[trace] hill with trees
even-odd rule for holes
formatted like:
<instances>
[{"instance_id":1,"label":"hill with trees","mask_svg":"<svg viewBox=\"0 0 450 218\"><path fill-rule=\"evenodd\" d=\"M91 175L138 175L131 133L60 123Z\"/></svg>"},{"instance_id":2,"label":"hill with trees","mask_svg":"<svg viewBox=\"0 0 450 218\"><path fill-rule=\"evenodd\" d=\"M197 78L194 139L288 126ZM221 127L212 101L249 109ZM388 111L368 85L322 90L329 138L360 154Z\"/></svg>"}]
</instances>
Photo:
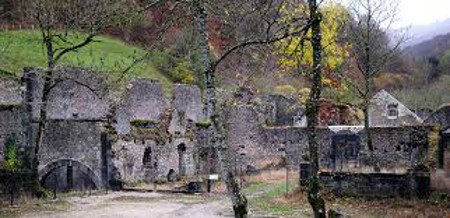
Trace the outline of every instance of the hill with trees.
<instances>
[{"instance_id":1,"label":"hill with trees","mask_svg":"<svg viewBox=\"0 0 450 218\"><path fill-rule=\"evenodd\" d=\"M409 38L405 44L405 46L413 46L432 39L440 35L445 35L449 33L450 33L450 18L445 20L427 25L413 26L408 30L408 38Z\"/></svg>"}]
</instances>

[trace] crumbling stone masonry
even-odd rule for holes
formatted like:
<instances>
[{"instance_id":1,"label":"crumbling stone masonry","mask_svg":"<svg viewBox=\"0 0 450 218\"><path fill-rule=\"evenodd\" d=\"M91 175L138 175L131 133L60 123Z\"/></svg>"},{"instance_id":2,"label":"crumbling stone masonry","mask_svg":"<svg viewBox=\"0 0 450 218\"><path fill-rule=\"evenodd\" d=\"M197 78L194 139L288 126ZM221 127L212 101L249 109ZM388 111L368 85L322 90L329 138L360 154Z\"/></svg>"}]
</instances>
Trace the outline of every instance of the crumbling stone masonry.
<instances>
[{"instance_id":1,"label":"crumbling stone masonry","mask_svg":"<svg viewBox=\"0 0 450 218\"><path fill-rule=\"evenodd\" d=\"M39 152L39 171L42 184L48 187L56 187L60 190L99 188L112 184L146 182L162 182L206 176L209 172L218 172L219 166L214 158L214 152L207 147L208 124L203 115L202 95L198 87L186 85L174 85L170 100L166 96L161 85L155 81L142 79L131 82L123 93L115 93L101 74L79 68L62 68L55 71L55 84L50 92L48 108L48 126L45 133L44 143ZM372 120L373 137L375 148L374 155L367 156L364 131L360 126L342 127L323 126L317 131L320 142L320 164L323 171L328 172L344 171L363 173L402 173L421 162L426 153L428 143L423 140L428 130L421 127L421 120L389 94L382 92L376 98ZM244 171L251 172L267 168L286 165L292 168L298 168L300 163L308 161L306 131L297 121L304 121L302 108L299 103L280 96L258 97L249 92L236 96L237 103L230 106L226 113L227 139L230 146L230 162ZM29 158L33 149L32 139L36 136L36 127L42 92L42 70L29 68L24 71L23 84L10 81L4 84L5 90L0 90L0 163L2 159L2 142L10 135L18 135L22 153ZM376 159L378 172L374 172L373 163Z\"/></svg>"},{"instance_id":2,"label":"crumbling stone masonry","mask_svg":"<svg viewBox=\"0 0 450 218\"><path fill-rule=\"evenodd\" d=\"M193 177L196 173L197 165L195 155L197 140L195 123L203 119L202 114L201 91L196 87L185 85L175 85L173 92L173 97L170 101L164 97L161 84L152 81L141 80L132 82L117 109L117 119L118 141L112 145L114 160L120 178L127 182L149 181L165 181L172 180L172 177Z\"/></svg>"},{"instance_id":3,"label":"crumbling stone masonry","mask_svg":"<svg viewBox=\"0 0 450 218\"><path fill-rule=\"evenodd\" d=\"M197 87L185 85L174 85L172 99L167 99L159 83L149 80L137 80L131 83L123 94L111 92L101 74L79 68L60 68L55 73L55 84L49 93L48 114L48 122L43 144L39 152L39 175L44 186L63 190L94 188L101 188L115 181L127 182L127 183L171 180L194 176L200 165L196 158L197 122L204 119L202 113L201 92ZM36 121L39 116L40 104L39 100L42 93L42 69L27 68L24 73L23 84L8 82L7 90L0 90L0 145L0 162L3 157L2 152L5 138L11 135L18 135L21 142L21 150L28 159L32 158L33 145L32 141L36 136ZM144 133L157 131L155 135ZM123 96L116 100L119 95Z\"/></svg>"}]
</instances>

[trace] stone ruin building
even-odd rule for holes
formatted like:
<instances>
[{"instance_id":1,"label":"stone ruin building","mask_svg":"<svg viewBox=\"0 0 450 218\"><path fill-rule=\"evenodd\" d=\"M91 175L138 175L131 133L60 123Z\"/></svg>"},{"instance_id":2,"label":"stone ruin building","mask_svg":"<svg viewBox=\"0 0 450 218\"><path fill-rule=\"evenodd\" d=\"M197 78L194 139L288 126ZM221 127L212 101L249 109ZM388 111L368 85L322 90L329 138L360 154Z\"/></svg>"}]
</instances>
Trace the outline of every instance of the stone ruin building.
<instances>
[{"instance_id":1,"label":"stone ruin building","mask_svg":"<svg viewBox=\"0 0 450 218\"><path fill-rule=\"evenodd\" d=\"M107 88L108 81L88 69L63 68L56 73L56 84L50 92L48 111L49 123L39 155L39 175L44 186L51 187L57 184L59 190L81 189L89 187L100 188L111 185L112 181L122 181L126 183L147 182L163 182L186 178L203 178L209 173L219 171L217 160L207 147L206 129L207 123L202 111L203 106L201 91L198 87L189 85L174 85L171 98L167 98L160 83L149 80L135 80L128 85L125 91L116 93ZM370 109L371 115L370 120L376 155L368 157L365 146L365 135L361 120L352 115L356 110L346 106L331 107L339 113L321 113L321 126L319 130L320 148L320 163L322 171L372 172L373 168L364 167L377 159L380 172L405 173L426 156L427 142L418 140L426 138L427 130L421 119L387 92L382 90L372 100ZM242 172L252 172L268 168L287 165L291 169L298 169L301 163L308 161L304 111L298 101L279 96L257 96L246 89L235 95L236 101L227 114L228 140L231 163ZM40 104L37 100L42 93L42 70L26 68L21 82L3 81L0 92L0 159L1 163L4 141L9 137L16 136L22 154L29 157L34 146L26 143L36 135L36 120L39 116ZM324 108L329 103L323 101Z\"/></svg>"},{"instance_id":2,"label":"stone ruin building","mask_svg":"<svg viewBox=\"0 0 450 218\"><path fill-rule=\"evenodd\" d=\"M436 129L439 133L438 151L437 164L437 169L432 177L436 179L434 180L432 186L436 189L449 192L450 190L450 105L446 104L447 105L442 105L439 109L434 112L425 120L425 124L431 126Z\"/></svg>"}]
</instances>

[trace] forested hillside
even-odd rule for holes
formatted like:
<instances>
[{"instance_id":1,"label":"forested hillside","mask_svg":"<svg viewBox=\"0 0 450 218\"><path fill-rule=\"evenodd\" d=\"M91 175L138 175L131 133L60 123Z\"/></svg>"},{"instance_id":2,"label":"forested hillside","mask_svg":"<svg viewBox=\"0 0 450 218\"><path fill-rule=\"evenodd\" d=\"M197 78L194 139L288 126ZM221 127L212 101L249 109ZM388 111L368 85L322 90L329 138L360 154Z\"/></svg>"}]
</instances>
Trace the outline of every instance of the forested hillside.
<instances>
[{"instance_id":1,"label":"forested hillside","mask_svg":"<svg viewBox=\"0 0 450 218\"><path fill-rule=\"evenodd\" d=\"M189 14L189 8L180 6L173 1L165 1L127 21L125 25L110 26L103 31L103 36L96 39L94 43L63 59L61 64L82 67L89 67L107 72L114 77L129 66L134 65L127 74L127 78L138 77L145 77L161 80L164 84L177 83L188 83L203 86L204 77L201 73L198 49L198 37L195 33L195 22ZM291 67L285 67L281 61L285 51L280 52L280 44L273 43L260 45L238 50L230 55L218 66L217 79L220 80L223 88L232 89L238 86L249 86L259 93L276 93L291 96L301 95L309 81L304 75ZM386 60L386 66L374 77L376 90L384 89L398 93L408 106L417 107L417 102L409 102L408 93L414 93L420 87L431 86L439 90L447 81L443 75L449 75L450 63L450 34L446 34L396 52L394 56ZM29 20L19 6L20 1L3 0L0 4L1 13L0 22L4 30L0 34L0 41L3 48L0 68L3 74L18 74L24 66L45 66L45 51L38 30L16 30L36 28L36 24ZM334 6L327 9L328 16L338 16L324 24L325 30L324 37L331 48L327 53L328 61L334 65L326 69L328 76L325 89L325 96L341 103L357 104L360 100L352 90L350 85L339 76L342 72L358 82L362 79L354 58L350 57L353 39L348 38L349 27L344 25L345 21L345 7ZM210 48L217 59L231 47L243 39L254 39L260 37L256 34L262 29L249 29L249 27L259 28L256 24L262 14L238 14L243 9L221 1L211 1L211 14L207 22ZM425 99L434 99L432 105L428 104L425 106L435 108L447 101L442 92L437 92ZM145 1L130 1L129 5L142 6ZM390 40L384 39L378 43L388 45ZM226 10L235 10L232 17ZM143 58L138 64L133 62ZM424 96L431 93L424 92Z\"/></svg>"},{"instance_id":2,"label":"forested hillside","mask_svg":"<svg viewBox=\"0 0 450 218\"><path fill-rule=\"evenodd\" d=\"M441 35L445 35L449 33L450 33L450 18L445 20L434 23L426 25L414 26L408 28L408 39L405 43L405 46L412 46L423 43L423 42L431 40L437 36Z\"/></svg>"}]
</instances>

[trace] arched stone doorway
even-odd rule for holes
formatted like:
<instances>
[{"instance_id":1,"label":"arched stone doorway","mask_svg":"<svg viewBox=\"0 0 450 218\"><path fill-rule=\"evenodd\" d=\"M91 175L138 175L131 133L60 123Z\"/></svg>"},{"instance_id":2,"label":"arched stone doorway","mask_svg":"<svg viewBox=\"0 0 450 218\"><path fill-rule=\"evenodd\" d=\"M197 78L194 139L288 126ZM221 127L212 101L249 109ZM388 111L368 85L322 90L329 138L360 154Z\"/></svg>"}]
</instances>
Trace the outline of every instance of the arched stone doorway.
<instances>
[{"instance_id":1,"label":"arched stone doorway","mask_svg":"<svg viewBox=\"0 0 450 218\"><path fill-rule=\"evenodd\" d=\"M97 189L101 187L101 181L99 178L89 167L78 161L70 159L61 159L56 161L55 161L48 164L39 171L39 176L41 185L46 188L51 189L56 189L57 191L64 192L75 190Z\"/></svg>"}]
</instances>

